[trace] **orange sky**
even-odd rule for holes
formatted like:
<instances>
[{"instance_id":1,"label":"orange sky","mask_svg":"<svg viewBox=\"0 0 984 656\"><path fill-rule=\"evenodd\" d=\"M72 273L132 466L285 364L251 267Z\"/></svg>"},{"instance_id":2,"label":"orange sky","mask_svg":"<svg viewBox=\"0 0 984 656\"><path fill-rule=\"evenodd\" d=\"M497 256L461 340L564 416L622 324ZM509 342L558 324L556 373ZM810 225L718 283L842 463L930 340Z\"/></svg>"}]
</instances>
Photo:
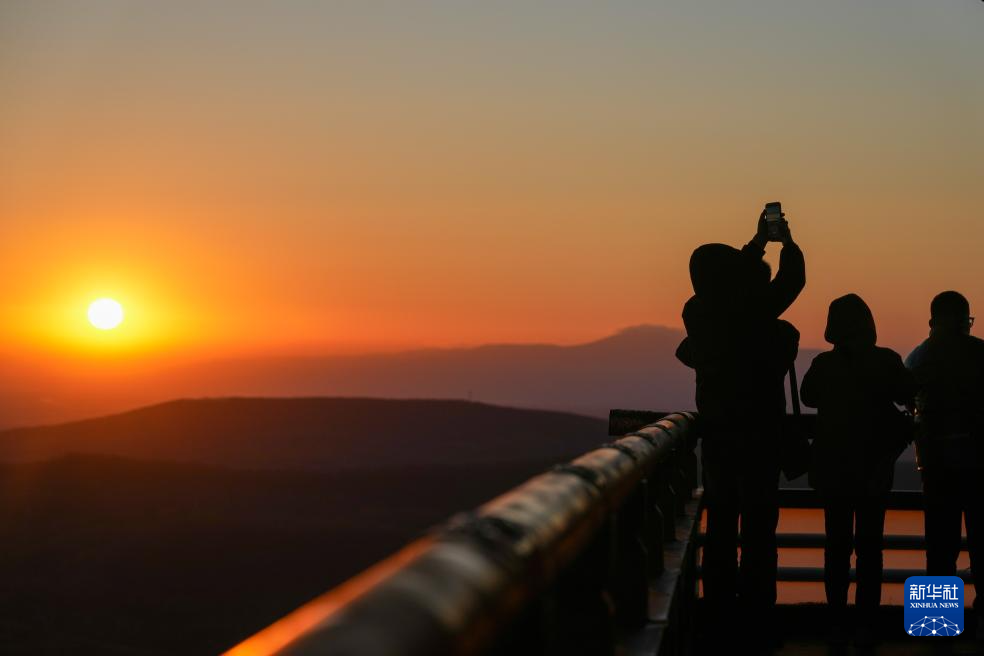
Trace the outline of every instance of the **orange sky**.
<instances>
[{"instance_id":1,"label":"orange sky","mask_svg":"<svg viewBox=\"0 0 984 656\"><path fill-rule=\"evenodd\" d=\"M180 359L219 355L367 350L509 341L577 342L643 322L680 326L679 310L690 293L686 264L691 250L704 241L745 242L764 201L780 199L807 257L809 286L788 317L802 329L805 345L820 345L827 302L855 290L873 306L884 343L905 351L925 335L929 299L940 289L960 288L977 308L984 304L984 220L984 75L984 8L973 2L691 3L680 0L643 8L639 3L419 3L212 3L60 3L6 2L0 13L0 352L28 357ZM85 323L85 305L98 296L114 296L126 306L127 319L118 330L99 334Z\"/></svg>"}]
</instances>

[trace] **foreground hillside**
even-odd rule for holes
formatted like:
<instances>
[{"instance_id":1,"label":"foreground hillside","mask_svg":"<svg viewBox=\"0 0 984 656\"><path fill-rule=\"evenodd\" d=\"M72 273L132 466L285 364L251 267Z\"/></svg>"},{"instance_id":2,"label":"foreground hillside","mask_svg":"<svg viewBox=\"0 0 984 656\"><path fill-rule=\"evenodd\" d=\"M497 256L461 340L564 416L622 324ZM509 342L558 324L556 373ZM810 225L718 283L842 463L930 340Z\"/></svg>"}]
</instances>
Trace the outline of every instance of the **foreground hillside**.
<instances>
[{"instance_id":1,"label":"foreground hillside","mask_svg":"<svg viewBox=\"0 0 984 656\"><path fill-rule=\"evenodd\" d=\"M0 499L0 654L213 654L222 651L409 542L454 513L469 510L550 466L606 441L605 421L560 413L512 409L467 402L346 399L223 399L172 402L108 417L62 425L0 432Z\"/></svg>"},{"instance_id":2,"label":"foreground hillside","mask_svg":"<svg viewBox=\"0 0 984 656\"><path fill-rule=\"evenodd\" d=\"M259 472L202 466L138 462L100 456L75 456L42 463L0 466L0 581L0 654L46 654L216 654L401 547L453 513L470 509L549 466L547 462L461 468L449 466L338 472Z\"/></svg>"},{"instance_id":3,"label":"foreground hillside","mask_svg":"<svg viewBox=\"0 0 984 656\"><path fill-rule=\"evenodd\" d=\"M79 453L252 468L275 468L332 469L511 463L570 458L597 445L606 435L607 425L603 420L557 412L516 409L462 401L319 398L281 399L231 398L174 401L112 416L51 426L0 431L0 462L34 461Z\"/></svg>"}]
</instances>

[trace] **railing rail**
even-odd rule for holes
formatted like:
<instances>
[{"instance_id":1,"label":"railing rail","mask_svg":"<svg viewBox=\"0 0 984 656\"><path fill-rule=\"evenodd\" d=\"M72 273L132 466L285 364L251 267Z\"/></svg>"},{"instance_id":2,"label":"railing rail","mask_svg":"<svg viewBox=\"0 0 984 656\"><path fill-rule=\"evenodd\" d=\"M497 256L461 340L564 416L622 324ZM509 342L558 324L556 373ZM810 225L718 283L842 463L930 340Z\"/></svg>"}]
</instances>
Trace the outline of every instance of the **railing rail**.
<instances>
[{"instance_id":1,"label":"railing rail","mask_svg":"<svg viewBox=\"0 0 984 656\"><path fill-rule=\"evenodd\" d=\"M611 414L608 434L625 436L538 476L469 513L458 515L420 540L304 606L230 650L233 656L329 654L347 656L458 654L624 654L632 656L681 656L691 653L696 620L701 503L695 492L698 482L696 418L693 414L614 410ZM809 489L780 489L780 507L787 509L821 509L821 498ZM822 533L778 533L779 549L821 549L826 541ZM822 582L824 569L817 567L779 567L779 581ZM889 510L923 510L921 492L893 491L889 498ZM886 550L925 550L923 535L885 535ZM885 582L900 582L924 570L889 568L884 573ZM965 581L971 581L970 572L960 571ZM807 425L814 417L799 418Z\"/></svg>"},{"instance_id":2,"label":"railing rail","mask_svg":"<svg viewBox=\"0 0 984 656\"><path fill-rule=\"evenodd\" d=\"M786 509L822 509L822 501L815 491L808 489L781 489L779 493L780 507ZM781 549L823 549L827 538L823 532L809 533L781 533L777 533L777 546ZM926 551L925 534L913 534L886 534L883 539L883 551ZM923 511L924 505L922 492L914 490L892 490L888 496L887 509L892 510ZM822 566L811 567L799 566L795 567L785 566L778 569L778 580L794 582L823 582L824 571ZM925 568L885 568L881 580L886 583L904 583L907 578L926 574ZM957 574L967 583L973 583L973 577L970 569L961 569ZM961 551L967 551L967 542L965 537L961 542ZM856 573L853 567L850 573L851 580L856 580Z\"/></svg>"},{"instance_id":3,"label":"railing rail","mask_svg":"<svg viewBox=\"0 0 984 656\"><path fill-rule=\"evenodd\" d=\"M414 655L419 654L533 653L540 654L614 653L619 647L632 653L683 654L689 649L697 587L696 548L700 506L693 498L697 477L695 416L670 414L626 436L530 480L472 512L460 516L353 579L309 603L227 652L236 656L268 654Z\"/></svg>"}]
</instances>

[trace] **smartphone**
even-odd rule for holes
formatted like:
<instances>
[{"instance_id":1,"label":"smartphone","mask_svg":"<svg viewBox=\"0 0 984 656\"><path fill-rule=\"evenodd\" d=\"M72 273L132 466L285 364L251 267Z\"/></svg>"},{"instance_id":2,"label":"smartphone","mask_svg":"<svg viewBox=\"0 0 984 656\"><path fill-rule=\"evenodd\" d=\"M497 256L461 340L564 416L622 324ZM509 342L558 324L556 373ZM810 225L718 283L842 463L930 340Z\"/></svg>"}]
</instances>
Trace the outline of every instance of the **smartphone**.
<instances>
[{"instance_id":1,"label":"smartphone","mask_svg":"<svg viewBox=\"0 0 984 656\"><path fill-rule=\"evenodd\" d=\"M782 241L785 235L784 219L780 202L770 202L765 205L765 210L769 241Z\"/></svg>"}]
</instances>

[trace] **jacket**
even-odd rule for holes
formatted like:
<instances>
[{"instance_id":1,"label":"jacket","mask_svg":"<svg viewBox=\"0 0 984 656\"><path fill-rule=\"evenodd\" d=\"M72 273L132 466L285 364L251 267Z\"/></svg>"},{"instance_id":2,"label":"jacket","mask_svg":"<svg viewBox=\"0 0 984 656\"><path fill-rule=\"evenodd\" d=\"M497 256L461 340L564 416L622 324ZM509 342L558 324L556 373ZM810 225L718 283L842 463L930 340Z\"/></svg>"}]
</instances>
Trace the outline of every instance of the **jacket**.
<instances>
[{"instance_id":1,"label":"jacket","mask_svg":"<svg viewBox=\"0 0 984 656\"><path fill-rule=\"evenodd\" d=\"M740 250L720 244L708 244L697 249L691 259L691 277L695 292L683 308L683 321L688 335L677 350L677 358L696 371L696 404L705 426L714 427L764 421L777 425L785 413L784 376L797 353L799 333L792 325L777 319L793 302L805 285L805 265L802 251L793 242L783 247L777 275L771 281L768 265L762 260L765 251L752 242Z\"/></svg>"},{"instance_id":2,"label":"jacket","mask_svg":"<svg viewBox=\"0 0 984 656\"><path fill-rule=\"evenodd\" d=\"M825 338L834 344L833 350L817 355L803 379L800 393L803 404L818 410L816 432L811 449L810 485L821 492L881 494L891 489L895 462L908 443L909 437L904 430L905 420L894 404L910 404L914 393L914 379L905 367L899 354L889 349L877 347L875 326L869 308L854 294L837 299L831 304Z\"/></svg>"},{"instance_id":3,"label":"jacket","mask_svg":"<svg viewBox=\"0 0 984 656\"><path fill-rule=\"evenodd\" d=\"M940 465L961 468L984 468L984 348L984 340L963 333L942 331L934 329L929 337L906 358L906 365L913 373L917 387L915 402L919 432L917 444L921 467Z\"/></svg>"}]
</instances>

